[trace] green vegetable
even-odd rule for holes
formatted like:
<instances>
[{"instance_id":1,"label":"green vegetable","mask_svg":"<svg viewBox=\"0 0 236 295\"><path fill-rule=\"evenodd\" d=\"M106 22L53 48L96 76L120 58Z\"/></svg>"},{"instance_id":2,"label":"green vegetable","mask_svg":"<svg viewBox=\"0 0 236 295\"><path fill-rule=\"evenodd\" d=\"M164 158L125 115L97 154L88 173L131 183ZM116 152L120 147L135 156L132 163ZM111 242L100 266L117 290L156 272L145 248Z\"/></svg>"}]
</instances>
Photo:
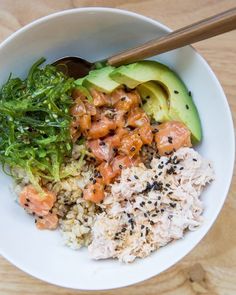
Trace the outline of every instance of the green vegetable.
<instances>
[{"instance_id":1,"label":"green vegetable","mask_svg":"<svg viewBox=\"0 0 236 295\"><path fill-rule=\"evenodd\" d=\"M25 80L10 77L0 91L0 161L3 166L16 167L21 167L26 171L33 185L40 191L40 185L39 181L41 177L54 180L60 180L60 168L65 157L71 155L72 145L69 128L71 120L69 113L69 109L73 102L71 97L71 93L74 87L74 80L65 76L54 67L49 64L42 68L39 66L46 60L42 58L32 66Z\"/></svg>"}]
</instances>

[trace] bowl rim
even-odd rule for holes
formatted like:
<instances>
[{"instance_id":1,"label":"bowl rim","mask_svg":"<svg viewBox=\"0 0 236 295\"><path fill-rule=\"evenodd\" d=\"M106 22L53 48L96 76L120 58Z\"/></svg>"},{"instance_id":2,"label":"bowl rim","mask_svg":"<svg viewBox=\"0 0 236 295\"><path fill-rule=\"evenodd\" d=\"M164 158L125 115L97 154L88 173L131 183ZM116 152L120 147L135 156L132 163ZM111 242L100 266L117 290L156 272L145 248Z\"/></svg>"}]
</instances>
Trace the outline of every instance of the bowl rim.
<instances>
[{"instance_id":1,"label":"bowl rim","mask_svg":"<svg viewBox=\"0 0 236 295\"><path fill-rule=\"evenodd\" d=\"M111 290L119 288L123 288L132 285L143 282L156 276L165 271L174 265L193 250L196 247L209 231L221 211L227 197L233 176L235 157L235 136L233 120L229 105L226 96L222 87L216 76L207 61L198 53L196 49L189 45L196 54L200 61L205 66L208 71L210 76L214 79L214 82L220 94L226 110L230 127L229 131L232 145L232 162L229 168L229 174L231 175L225 184L224 196L217 211L203 232L200 238L197 239L191 247L188 252L181 254L177 258L173 258L166 268L161 270L157 275L154 271L152 274L144 275L142 280L137 279L133 279L128 283L121 286L116 286L112 288L81 288L71 287L65 284L54 281L55 282L50 281L41 274L36 273L32 274L30 270L25 267L20 266L20 264L13 261L10 256L2 250L0 244L0 254L7 260L15 266L29 275L40 280L56 286L58 286L70 289L85 291L106 290ZM61 16L86 12L104 12L116 14L120 14L136 18L144 22L152 24L162 29L167 32L171 32L172 30L158 21L143 15L130 11L122 9L106 7L101 7L94 6L92 7L81 7L63 10L46 15L31 22L14 32L8 37L0 43L0 51L17 36L26 31L40 24Z\"/></svg>"}]
</instances>

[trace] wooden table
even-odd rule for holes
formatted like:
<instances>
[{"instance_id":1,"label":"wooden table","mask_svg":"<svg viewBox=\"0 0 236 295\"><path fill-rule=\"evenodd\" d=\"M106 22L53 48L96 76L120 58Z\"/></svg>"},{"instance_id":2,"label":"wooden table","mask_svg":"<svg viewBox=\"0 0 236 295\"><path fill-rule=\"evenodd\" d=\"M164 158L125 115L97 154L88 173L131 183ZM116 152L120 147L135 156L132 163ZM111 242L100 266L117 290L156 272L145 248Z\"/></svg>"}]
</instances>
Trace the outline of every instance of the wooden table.
<instances>
[{"instance_id":1,"label":"wooden table","mask_svg":"<svg viewBox=\"0 0 236 295\"><path fill-rule=\"evenodd\" d=\"M179 263L158 276L138 285L113 291L99 292L101 294L142 295L140 294L177 295L206 294L213 295L236 295L236 200L233 195L236 191L236 177L235 174L229 194L224 207L214 226L197 247ZM58 11L71 8L87 6L104 6L115 7L130 10L158 20L174 29L230 8L235 6L236 0L199 0L195 1L187 0L101 0L94 1L84 0L11 0L0 0L0 41L22 26L39 17ZM234 118L236 117L236 31L194 45L210 64L221 82L228 98ZM69 290L47 284L31 277L16 268L0 256L0 295L62 295L85 294L89 293Z\"/></svg>"}]
</instances>

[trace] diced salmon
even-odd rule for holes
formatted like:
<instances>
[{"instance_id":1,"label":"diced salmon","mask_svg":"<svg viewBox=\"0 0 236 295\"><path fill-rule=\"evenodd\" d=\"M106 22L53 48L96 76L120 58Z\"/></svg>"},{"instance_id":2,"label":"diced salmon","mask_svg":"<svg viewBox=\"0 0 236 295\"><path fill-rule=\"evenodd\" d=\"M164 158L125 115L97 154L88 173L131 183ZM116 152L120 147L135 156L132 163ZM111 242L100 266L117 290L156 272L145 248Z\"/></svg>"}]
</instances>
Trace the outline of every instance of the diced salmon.
<instances>
[{"instance_id":1,"label":"diced salmon","mask_svg":"<svg viewBox=\"0 0 236 295\"><path fill-rule=\"evenodd\" d=\"M76 117L81 116L87 113L86 108L84 104L80 98L76 98L76 100L75 100L73 105L70 109L70 112L72 116Z\"/></svg>"},{"instance_id":2,"label":"diced salmon","mask_svg":"<svg viewBox=\"0 0 236 295\"><path fill-rule=\"evenodd\" d=\"M138 132L140 136L143 143L144 144L151 144L153 140L153 136L152 129L149 123L147 123L145 124L138 129Z\"/></svg>"},{"instance_id":3,"label":"diced salmon","mask_svg":"<svg viewBox=\"0 0 236 295\"><path fill-rule=\"evenodd\" d=\"M132 159L127 156L123 155L119 155L113 159L112 164L112 169L116 176L119 176L121 173L122 169L128 168L134 165Z\"/></svg>"},{"instance_id":4,"label":"diced salmon","mask_svg":"<svg viewBox=\"0 0 236 295\"><path fill-rule=\"evenodd\" d=\"M110 131L116 129L116 123L114 122L115 121L107 118L108 117L103 116L100 121L92 123L90 130L88 132L88 137L92 139L97 139L105 136L109 134Z\"/></svg>"},{"instance_id":5,"label":"diced salmon","mask_svg":"<svg viewBox=\"0 0 236 295\"><path fill-rule=\"evenodd\" d=\"M122 88L115 90L112 94L112 101L115 102L115 107L117 110L128 111L133 107L137 107L140 102L141 101L138 92L134 91L129 92L125 92L124 89L120 89Z\"/></svg>"},{"instance_id":6,"label":"diced salmon","mask_svg":"<svg viewBox=\"0 0 236 295\"><path fill-rule=\"evenodd\" d=\"M36 224L37 228L41 230L45 229L49 229L51 230L56 229L58 225L58 220L59 222L57 215L53 213L49 213L48 215L44 216L41 217L36 219Z\"/></svg>"},{"instance_id":7,"label":"diced salmon","mask_svg":"<svg viewBox=\"0 0 236 295\"><path fill-rule=\"evenodd\" d=\"M72 120L70 127L70 134L73 142L76 142L79 137L81 136L81 132L79 126L79 119L76 120L75 118L74 120Z\"/></svg>"},{"instance_id":8,"label":"diced salmon","mask_svg":"<svg viewBox=\"0 0 236 295\"><path fill-rule=\"evenodd\" d=\"M121 145L119 151L123 154L127 155L132 158L134 155L138 154L143 144L143 143L139 135L135 132L130 133L122 137L121 141Z\"/></svg>"},{"instance_id":9,"label":"diced salmon","mask_svg":"<svg viewBox=\"0 0 236 295\"><path fill-rule=\"evenodd\" d=\"M107 142L103 141L99 139L94 139L96 140L90 140L87 142L87 146L91 149L91 151L95 157L98 161L108 161L112 158L113 154L113 149L111 145Z\"/></svg>"},{"instance_id":10,"label":"diced salmon","mask_svg":"<svg viewBox=\"0 0 236 295\"><path fill-rule=\"evenodd\" d=\"M45 188L43 188L44 194L41 195L33 186L34 185L28 185L24 187L24 188L21 192L19 197L19 201L20 205L26 209L29 213L35 214L39 216L44 216L48 215L49 212L53 206L56 200L56 195L52 192L48 190Z\"/></svg>"},{"instance_id":11,"label":"diced salmon","mask_svg":"<svg viewBox=\"0 0 236 295\"><path fill-rule=\"evenodd\" d=\"M167 155L177 150L182 147L190 147L192 146L191 141L191 133L189 130L183 123L175 121L169 121L171 122L167 122L160 124L157 129L156 127L155 140L158 151L160 155Z\"/></svg>"},{"instance_id":12,"label":"diced salmon","mask_svg":"<svg viewBox=\"0 0 236 295\"><path fill-rule=\"evenodd\" d=\"M147 123L151 122L150 121L148 117L144 111L140 108L136 107L136 108L131 109L127 122L128 127L129 126L136 127L140 127Z\"/></svg>"},{"instance_id":13,"label":"diced salmon","mask_svg":"<svg viewBox=\"0 0 236 295\"><path fill-rule=\"evenodd\" d=\"M97 203L101 202L104 198L105 194L104 193L104 185L98 182L94 183L96 184L89 184L83 191L83 195L84 199L92 202Z\"/></svg>"},{"instance_id":14,"label":"diced salmon","mask_svg":"<svg viewBox=\"0 0 236 295\"><path fill-rule=\"evenodd\" d=\"M88 115L89 113L91 116L95 116L97 112L97 110L95 106L87 101L83 101Z\"/></svg>"},{"instance_id":15,"label":"diced salmon","mask_svg":"<svg viewBox=\"0 0 236 295\"><path fill-rule=\"evenodd\" d=\"M126 129L122 128L117 128L115 132L116 132L116 134L111 136L106 137L104 141L107 143L109 143L111 147L118 148L121 144L121 139L124 135L128 134L128 131Z\"/></svg>"},{"instance_id":16,"label":"diced salmon","mask_svg":"<svg viewBox=\"0 0 236 295\"><path fill-rule=\"evenodd\" d=\"M102 92L98 91L95 89L91 89L91 93L93 98L93 102L96 107L106 106L110 106L111 104L111 99L109 95Z\"/></svg>"},{"instance_id":17,"label":"diced salmon","mask_svg":"<svg viewBox=\"0 0 236 295\"><path fill-rule=\"evenodd\" d=\"M121 111L116 111L116 115L115 115L114 119L116 123L117 127L121 128L125 126L126 122L126 117L125 119L126 113L127 112L123 111L119 110Z\"/></svg>"},{"instance_id":18,"label":"diced salmon","mask_svg":"<svg viewBox=\"0 0 236 295\"><path fill-rule=\"evenodd\" d=\"M78 121L79 127L82 132L87 130L91 128L91 116L89 114L85 114L79 118Z\"/></svg>"},{"instance_id":19,"label":"diced salmon","mask_svg":"<svg viewBox=\"0 0 236 295\"><path fill-rule=\"evenodd\" d=\"M103 163L99 165L98 169L102 177L102 180L105 185L106 185L110 184L115 177L116 177L116 173L114 172L112 167L109 163L103 162Z\"/></svg>"}]
</instances>

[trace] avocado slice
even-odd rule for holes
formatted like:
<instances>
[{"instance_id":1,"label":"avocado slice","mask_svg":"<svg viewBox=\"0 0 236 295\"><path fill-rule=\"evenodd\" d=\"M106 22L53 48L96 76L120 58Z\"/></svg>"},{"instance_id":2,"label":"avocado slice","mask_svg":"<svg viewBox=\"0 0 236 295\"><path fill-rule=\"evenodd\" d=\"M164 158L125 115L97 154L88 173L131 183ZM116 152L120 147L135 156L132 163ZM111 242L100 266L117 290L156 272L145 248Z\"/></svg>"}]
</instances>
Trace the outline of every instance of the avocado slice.
<instances>
[{"instance_id":1,"label":"avocado slice","mask_svg":"<svg viewBox=\"0 0 236 295\"><path fill-rule=\"evenodd\" d=\"M169 106L169 110L168 115L171 120L177 120L182 122L188 127L192 134L192 139L193 143L199 143L202 138L202 132L200 120L198 112L194 103L191 96L190 96L186 87L179 77L170 69L166 66L162 64L155 61L150 61L142 61L127 65L121 66L116 69L110 73L110 77L115 81L120 84L124 84L130 88L134 88L143 83L150 81L157 81L166 91L168 95Z\"/></svg>"},{"instance_id":2,"label":"avocado slice","mask_svg":"<svg viewBox=\"0 0 236 295\"><path fill-rule=\"evenodd\" d=\"M114 71L115 68L111 66L107 66L103 68L90 71L88 75L86 77L82 78L82 85L88 89L93 88L106 93L109 93L116 89L116 88L120 86L120 83L117 82L112 79L109 75L110 73ZM77 81L80 80L79 78Z\"/></svg>"},{"instance_id":3,"label":"avocado slice","mask_svg":"<svg viewBox=\"0 0 236 295\"><path fill-rule=\"evenodd\" d=\"M141 97L143 102L144 102L142 107L147 114L152 117L158 122L162 122L167 121L170 119L168 114L169 110L168 105L168 99L167 95L161 86L156 83L152 81L148 81L150 82L143 83L137 86L137 88L136 88L139 93Z\"/></svg>"}]
</instances>

